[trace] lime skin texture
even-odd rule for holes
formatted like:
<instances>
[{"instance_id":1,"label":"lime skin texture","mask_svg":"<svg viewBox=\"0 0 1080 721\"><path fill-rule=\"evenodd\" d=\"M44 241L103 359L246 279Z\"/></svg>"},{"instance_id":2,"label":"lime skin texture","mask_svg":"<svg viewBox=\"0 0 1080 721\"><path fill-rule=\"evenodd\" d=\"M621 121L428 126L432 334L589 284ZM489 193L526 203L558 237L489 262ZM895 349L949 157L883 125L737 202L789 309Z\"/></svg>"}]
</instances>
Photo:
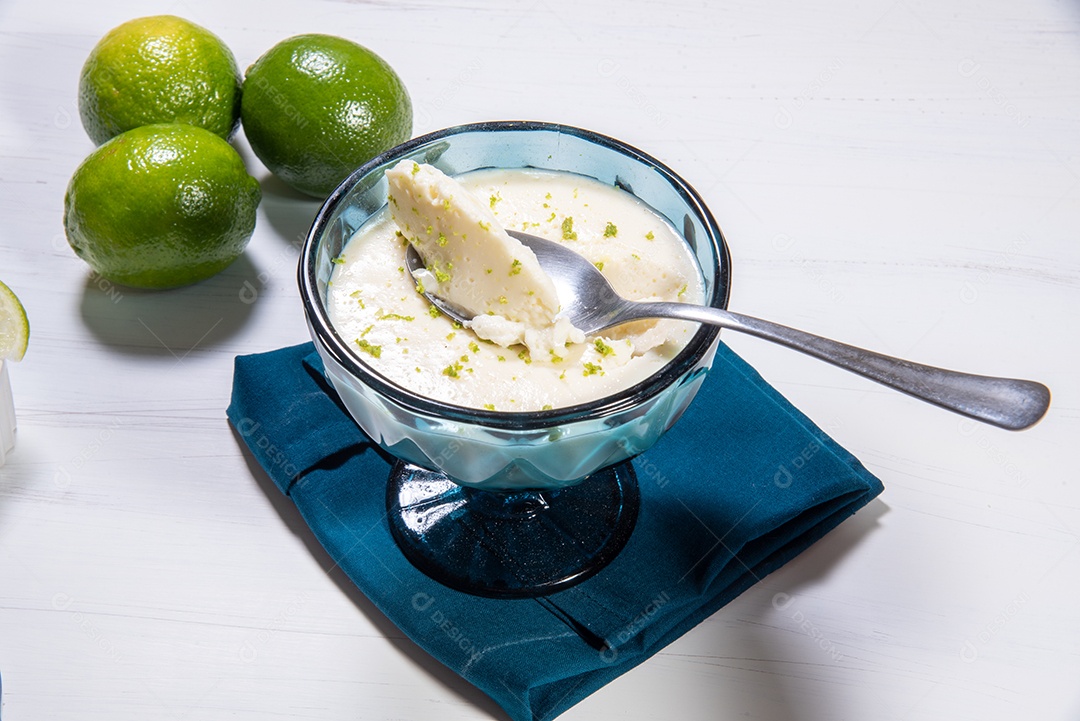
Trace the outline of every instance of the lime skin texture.
<instances>
[{"instance_id":1,"label":"lime skin texture","mask_svg":"<svg viewBox=\"0 0 1080 721\"><path fill-rule=\"evenodd\" d=\"M144 125L169 122L187 123L202 127L226 139L232 136L240 123L241 79L234 56L220 38L204 28L178 17L163 15L134 19L112 29L94 47L83 66L79 82L78 101L81 121L89 136L98 145L126 130Z\"/></svg>"},{"instance_id":2,"label":"lime skin texture","mask_svg":"<svg viewBox=\"0 0 1080 721\"><path fill-rule=\"evenodd\" d=\"M258 181L248 174L241 158L228 142L203 128L181 124L159 124L139 127L117 136L91 153L72 175L64 198L64 222L67 238L74 251L105 279L131 287L157 289L184 286L207 278L223 270L243 252L253 232L261 193Z\"/></svg>"},{"instance_id":3,"label":"lime skin texture","mask_svg":"<svg viewBox=\"0 0 1080 721\"><path fill-rule=\"evenodd\" d=\"M405 86L393 69L375 53L349 40L329 35L310 34L291 37L272 47L247 70L243 87L241 114L244 132L256 156L280 179L297 190L316 197L325 197L359 166L412 136L412 105Z\"/></svg>"}]
</instances>

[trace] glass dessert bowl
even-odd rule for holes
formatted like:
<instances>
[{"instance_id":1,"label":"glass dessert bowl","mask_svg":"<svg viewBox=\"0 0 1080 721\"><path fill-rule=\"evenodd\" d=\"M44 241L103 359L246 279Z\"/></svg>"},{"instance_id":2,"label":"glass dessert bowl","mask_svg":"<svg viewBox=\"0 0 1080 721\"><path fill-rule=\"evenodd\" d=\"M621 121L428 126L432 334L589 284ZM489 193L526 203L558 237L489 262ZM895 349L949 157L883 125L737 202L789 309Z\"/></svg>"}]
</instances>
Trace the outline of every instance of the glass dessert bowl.
<instances>
[{"instance_id":1,"label":"glass dessert bowl","mask_svg":"<svg viewBox=\"0 0 1080 721\"><path fill-rule=\"evenodd\" d=\"M532 596L546 594L588 578L616 555L628 538L636 519L638 493L629 459L652 446L689 405L709 369L718 341L717 328L702 326L671 361L647 379L599 399L548 410L517 412L484 410L445 403L399 385L368 364L351 339L343 336L331 321L327 298L337 259L351 237L386 206L388 191L385 171L404 159L429 164L452 176L483 169L544 169L583 175L635 195L680 232L700 269L706 304L727 307L730 258L720 229L695 190L662 163L621 142L586 130L548 123L505 121L452 127L408 141L360 167L324 202L304 243L299 268L299 285L310 332L328 378L353 418L372 440L399 460L389 478L387 497L390 528L406 556L427 574L459 590L491 596Z\"/></svg>"}]
</instances>

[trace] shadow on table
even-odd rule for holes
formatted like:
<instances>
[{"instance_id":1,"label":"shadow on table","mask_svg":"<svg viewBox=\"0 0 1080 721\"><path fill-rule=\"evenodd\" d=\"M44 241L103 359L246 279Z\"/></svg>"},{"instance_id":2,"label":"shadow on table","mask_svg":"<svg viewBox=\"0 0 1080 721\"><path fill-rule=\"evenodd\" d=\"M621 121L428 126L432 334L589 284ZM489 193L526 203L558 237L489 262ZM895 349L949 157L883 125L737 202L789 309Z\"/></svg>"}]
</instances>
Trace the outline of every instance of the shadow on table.
<instances>
[{"instance_id":1,"label":"shadow on table","mask_svg":"<svg viewBox=\"0 0 1080 721\"><path fill-rule=\"evenodd\" d=\"M285 240L287 245L292 246L297 256L310 227L322 204L323 200L302 193L292 188L272 174L268 174L259 180L263 193L260 206L264 216L280 237Z\"/></svg>"},{"instance_id":2,"label":"shadow on table","mask_svg":"<svg viewBox=\"0 0 1080 721\"><path fill-rule=\"evenodd\" d=\"M357 587L333 560L312 532L296 507L277 487L248 449L236 430L230 426L253 477L287 527L302 541L323 570L389 642L418 667L452 691L463 701L486 713L493 719L508 720L508 716L491 698L445 666L404 635Z\"/></svg>"},{"instance_id":3,"label":"shadow on table","mask_svg":"<svg viewBox=\"0 0 1080 721\"><path fill-rule=\"evenodd\" d=\"M827 578L877 527L890 508L878 497L733 603L729 609L739 622L734 628L729 623L714 631L718 636L715 653L735 674L729 678L734 696L731 700L741 714L754 718L783 719L787 721L830 721L837 717L837 710L846 708L845 699L835 697L844 691L844 684L822 683L816 676L818 666L824 669L842 661L849 647L833 641L833 631L846 615L843 609L828 617L813 609L821 607L802 599L802 591ZM715 703L715 698L707 698L700 703Z\"/></svg>"},{"instance_id":4,"label":"shadow on table","mask_svg":"<svg viewBox=\"0 0 1080 721\"><path fill-rule=\"evenodd\" d=\"M821 539L802 552L799 556L769 576L769 587L782 587L787 594L796 595L801 588L811 583L825 579L837 564L852 553L855 547L864 541L879 526L880 520L889 510L888 505L879 497L872 500L855 514L838 525Z\"/></svg>"},{"instance_id":5,"label":"shadow on table","mask_svg":"<svg viewBox=\"0 0 1080 721\"><path fill-rule=\"evenodd\" d=\"M137 355L172 356L180 360L196 349L215 346L229 339L244 326L252 312L261 289L258 270L246 252L224 271L209 279L189 286L167 290L141 290L118 285L93 272L87 274L80 306L81 317L87 327L99 340L117 350Z\"/></svg>"}]
</instances>

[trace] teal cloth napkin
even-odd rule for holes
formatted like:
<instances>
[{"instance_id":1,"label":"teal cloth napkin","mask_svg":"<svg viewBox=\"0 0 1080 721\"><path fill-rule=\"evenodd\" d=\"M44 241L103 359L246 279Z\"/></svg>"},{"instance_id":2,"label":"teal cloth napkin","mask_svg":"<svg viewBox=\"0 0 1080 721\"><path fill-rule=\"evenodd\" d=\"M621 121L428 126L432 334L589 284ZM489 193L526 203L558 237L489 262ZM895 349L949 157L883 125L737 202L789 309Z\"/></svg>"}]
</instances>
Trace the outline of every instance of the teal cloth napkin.
<instances>
[{"instance_id":1,"label":"teal cloth napkin","mask_svg":"<svg viewBox=\"0 0 1080 721\"><path fill-rule=\"evenodd\" d=\"M709 377L682 419L654 447L633 461L642 499L636 527L626 547L605 570L577 586L538 599L502 600L468 595L443 586L417 571L395 546L386 519L386 482L393 460L358 429L323 376L321 362L310 343L236 358L232 402L226 414L238 433L278 488L291 498L328 553L369 599L418 645L497 701L515 721L550 719L663 648L824 535L882 491L882 485L857 460L813 424L722 343Z\"/></svg>"}]
</instances>

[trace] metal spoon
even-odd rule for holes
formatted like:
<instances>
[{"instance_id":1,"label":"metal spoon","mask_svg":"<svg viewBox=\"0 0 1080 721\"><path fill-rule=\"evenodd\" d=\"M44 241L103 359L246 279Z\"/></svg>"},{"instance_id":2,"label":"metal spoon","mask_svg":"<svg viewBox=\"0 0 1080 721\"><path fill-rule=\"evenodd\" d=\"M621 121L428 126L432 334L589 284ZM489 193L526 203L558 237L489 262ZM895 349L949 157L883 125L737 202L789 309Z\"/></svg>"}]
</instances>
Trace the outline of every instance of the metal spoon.
<instances>
[{"instance_id":1,"label":"metal spoon","mask_svg":"<svg viewBox=\"0 0 1080 721\"><path fill-rule=\"evenodd\" d=\"M974 375L928 366L862 349L775 323L712 307L673 302L633 302L620 297L590 261L562 244L516 231L506 231L533 251L555 285L563 311L573 325L589 335L626 322L649 318L675 318L710 324L753 335L787 346L954 412L1010 430L1019 430L1032 426L1042 418L1049 406L1050 390L1042 384L1031 381ZM470 313L430 293L425 293L426 297L446 314L459 321L472 320ZM411 273L424 268L423 261L413 247L408 246L405 262Z\"/></svg>"}]
</instances>

